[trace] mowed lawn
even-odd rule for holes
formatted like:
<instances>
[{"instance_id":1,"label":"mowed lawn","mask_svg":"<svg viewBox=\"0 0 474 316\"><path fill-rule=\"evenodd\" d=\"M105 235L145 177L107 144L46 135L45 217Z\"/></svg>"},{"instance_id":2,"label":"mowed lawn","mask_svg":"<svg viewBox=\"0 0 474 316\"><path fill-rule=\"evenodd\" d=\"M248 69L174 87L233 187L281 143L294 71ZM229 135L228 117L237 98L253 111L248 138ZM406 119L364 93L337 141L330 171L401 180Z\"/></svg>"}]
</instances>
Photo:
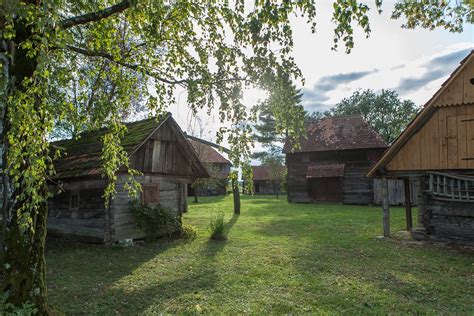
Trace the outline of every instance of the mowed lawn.
<instances>
[{"instance_id":1,"label":"mowed lawn","mask_svg":"<svg viewBox=\"0 0 474 316\"><path fill-rule=\"evenodd\" d=\"M47 251L49 296L52 304L67 314L195 314L199 313L222 314L249 314L361 313L384 314L389 313L474 314L474 253L430 245L421 245L394 240L389 241L376 238L381 232L382 213L379 207L336 205L288 204L285 198L278 200L273 197L243 197L242 201L242 215L233 217L231 197L201 198L199 204L189 203L189 211L184 217L184 222L197 226L199 237L191 242L163 240L147 243L130 248L51 242ZM219 211L225 211L228 231L228 241L209 241L207 227L210 220ZM392 233L404 228L404 211L400 208L392 209Z\"/></svg>"}]
</instances>

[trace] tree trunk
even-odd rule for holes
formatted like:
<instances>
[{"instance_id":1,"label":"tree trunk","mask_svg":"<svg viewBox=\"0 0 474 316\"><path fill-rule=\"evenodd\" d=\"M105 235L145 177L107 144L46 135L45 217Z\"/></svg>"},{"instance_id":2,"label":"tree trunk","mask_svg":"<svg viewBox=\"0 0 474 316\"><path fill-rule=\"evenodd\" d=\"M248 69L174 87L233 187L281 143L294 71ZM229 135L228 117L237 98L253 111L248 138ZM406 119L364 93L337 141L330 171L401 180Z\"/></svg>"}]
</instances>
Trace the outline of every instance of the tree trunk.
<instances>
[{"instance_id":1,"label":"tree trunk","mask_svg":"<svg viewBox=\"0 0 474 316\"><path fill-rule=\"evenodd\" d=\"M2 285L2 291L8 293L8 302L18 306L27 302L35 304L39 315L47 315L53 313L47 301L47 289L45 279L45 259L44 254L47 225L47 199L48 188L46 183L39 181L42 185L38 190L43 202L34 208L30 206L30 194L23 192L24 188L20 186L12 192L8 189L10 182L7 172L2 173L2 182L7 199L3 201L2 211L5 228L5 248L3 252L3 261L4 273ZM2 61L3 66L7 66L7 88L5 101L9 97L15 98L16 93L26 90L23 85L24 79L32 77L38 65L37 60L29 56L27 51L20 44L33 35L29 22L20 18L15 21L15 37L11 40L2 40L1 52L9 52L9 58ZM7 102L3 102L3 109L5 117L3 128L4 158L3 162L5 166L9 166L8 157L9 149L7 136L14 122L9 122L8 115L11 110ZM44 125L38 122L38 126L34 126L36 133L43 133ZM18 216L30 212L26 217L31 220L31 225L25 225L24 218ZM26 158L19 168L24 170L29 166ZM41 5L41 1L31 1L32 4ZM25 135L25 141L29 137ZM15 201L13 205L10 201Z\"/></svg>"},{"instance_id":2,"label":"tree trunk","mask_svg":"<svg viewBox=\"0 0 474 316\"><path fill-rule=\"evenodd\" d=\"M198 203L198 193L199 187L196 185L194 189L194 203Z\"/></svg>"},{"instance_id":3,"label":"tree trunk","mask_svg":"<svg viewBox=\"0 0 474 316\"><path fill-rule=\"evenodd\" d=\"M233 194L234 210L234 214L240 214L241 205L240 200L240 194L237 180L233 179L232 182Z\"/></svg>"},{"instance_id":4,"label":"tree trunk","mask_svg":"<svg viewBox=\"0 0 474 316\"><path fill-rule=\"evenodd\" d=\"M5 239L6 248L4 253L5 275L5 279L3 285L3 291L8 293L8 301L16 306L19 306L26 302L34 303L40 315L48 315L53 312L47 301L47 290L45 278L45 260L44 256L45 242L47 227L47 205L45 201L35 213L32 217L33 225L32 230L24 231L18 218L16 210L21 206L16 204L9 215L7 223L7 229ZM43 190L46 195L47 191L46 186Z\"/></svg>"}]
</instances>

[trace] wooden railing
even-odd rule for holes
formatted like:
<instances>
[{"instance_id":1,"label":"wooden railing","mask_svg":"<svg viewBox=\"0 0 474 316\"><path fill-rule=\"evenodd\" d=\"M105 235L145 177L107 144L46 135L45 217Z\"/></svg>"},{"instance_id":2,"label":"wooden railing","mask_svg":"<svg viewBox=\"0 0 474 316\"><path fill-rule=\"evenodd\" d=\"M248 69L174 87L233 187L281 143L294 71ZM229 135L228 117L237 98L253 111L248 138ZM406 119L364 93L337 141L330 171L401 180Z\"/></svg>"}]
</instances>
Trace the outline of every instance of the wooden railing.
<instances>
[{"instance_id":1,"label":"wooden railing","mask_svg":"<svg viewBox=\"0 0 474 316\"><path fill-rule=\"evenodd\" d=\"M474 202L474 177L470 176L463 176L441 173L432 172L434 173L430 173L429 184L429 190L435 199L450 201L463 202Z\"/></svg>"}]
</instances>

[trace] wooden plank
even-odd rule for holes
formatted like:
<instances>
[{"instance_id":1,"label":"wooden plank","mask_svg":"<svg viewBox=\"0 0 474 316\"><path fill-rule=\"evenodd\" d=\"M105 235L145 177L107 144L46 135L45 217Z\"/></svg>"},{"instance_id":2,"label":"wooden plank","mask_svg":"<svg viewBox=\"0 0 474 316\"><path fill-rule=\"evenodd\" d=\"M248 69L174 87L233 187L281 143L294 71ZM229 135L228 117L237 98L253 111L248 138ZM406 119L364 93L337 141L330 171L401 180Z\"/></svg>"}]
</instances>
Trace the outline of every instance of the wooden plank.
<instances>
[{"instance_id":1,"label":"wooden plank","mask_svg":"<svg viewBox=\"0 0 474 316\"><path fill-rule=\"evenodd\" d=\"M160 160L161 142L160 140L154 140L153 143L152 165L152 172L158 172L159 168Z\"/></svg>"},{"instance_id":2,"label":"wooden plank","mask_svg":"<svg viewBox=\"0 0 474 316\"><path fill-rule=\"evenodd\" d=\"M448 115L446 120L447 124L447 168L450 169L459 169L458 161L459 163L458 154L458 142L457 115ZM454 111L456 110L454 107Z\"/></svg>"},{"instance_id":3,"label":"wooden plank","mask_svg":"<svg viewBox=\"0 0 474 316\"><path fill-rule=\"evenodd\" d=\"M419 151L420 157L420 166L419 170L427 170L431 169L430 159L429 155L430 151L430 128L429 124L429 120L421 129L418 134L419 134L419 143L420 147Z\"/></svg>"},{"instance_id":4,"label":"wooden plank","mask_svg":"<svg viewBox=\"0 0 474 316\"><path fill-rule=\"evenodd\" d=\"M447 161L447 133L446 129L447 125L446 120L446 109L441 107L438 111L438 128L439 134L438 132L439 138L439 155L440 169L447 169L448 164Z\"/></svg>"},{"instance_id":5,"label":"wooden plank","mask_svg":"<svg viewBox=\"0 0 474 316\"><path fill-rule=\"evenodd\" d=\"M429 138L427 142L428 152L423 153L428 156L424 156L423 158L429 161L430 169L438 170L440 167L440 155L439 132L439 115L437 110L432 116L423 129L427 129L429 134Z\"/></svg>"},{"instance_id":6,"label":"wooden plank","mask_svg":"<svg viewBox=\"0 0 474 316\"><path fill-rule=\"evenodd\" d=\"M452 103L454 104L458 104L458 105L463 103L464 82L464 74L462 73L457 77L452 84Z\"/></svg>"},{"instance_id":7,"label":"wooden plank","mask_svg":"<svg viewBox=\"0 0 474 316\"><path fill-rule=\"evenodd\" d=\"M467 117L467 106L463 105L457 107L457 123L456 121L457 129L457 150L458 148L457 157L457 162L458 168L462 169L466 169L468 166L468 162L465 158L467 157L467 128L468 122L466 121Z\"/></svg>"},{"instance_id":8,"label":"wooden plank","mask_svg":"<svg viewBox=\"0 0 474 316\"><path fill-rule=\"evenodd\" d=\"M474 63L472 57L471 60L470 64L465 67L464 72L464 81L463 79L464 85L464 94L463 103L465 104L474 103L474 85L472 81L473 79L474 81Z\"/></svg>"},{"instance_id":9,"label":"wooden plank","mask_svg":"<svg viewBox=\"0 0 474 316\"><path fill-rule=\"evenodd\" d=\"M470 169L474 169L474 104L468 104L470 105L466 105L466 119L470 119L469 120L466 124L466 158L468 163L467 166Z\"/></svg>"}]
</instances>

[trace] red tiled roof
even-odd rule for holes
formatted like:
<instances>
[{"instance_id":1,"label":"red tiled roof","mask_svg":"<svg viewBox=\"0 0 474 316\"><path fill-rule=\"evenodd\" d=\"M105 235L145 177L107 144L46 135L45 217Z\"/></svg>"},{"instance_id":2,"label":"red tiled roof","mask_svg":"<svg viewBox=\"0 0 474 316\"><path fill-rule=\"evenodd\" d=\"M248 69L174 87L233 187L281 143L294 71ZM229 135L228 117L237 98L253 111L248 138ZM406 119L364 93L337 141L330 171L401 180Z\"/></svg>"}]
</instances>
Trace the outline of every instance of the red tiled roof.
<instances>
[{"instance_id":1,"label":"red tiled roof","mask_svg":"<svg viewBox=\"0 0 474 316\"><path fill-rule=\"evenodd\" d=\"M301 140L301 147L294 152L333 151L340 150L378 148L386 148L387 144L383 139L370 125L362 116L358 115L352 116L332 117L306 123L307 134L307 138L303 137ZM283 153L290 153L294 143L287 141L284 146Z\"/></svg>"},{"instance_id":2,"label":"red tiled roof","mask_svg":"<svg viewBox=\"0 0 474 316\"><path fill-rule=\"evenodd\" d=\"M221 163L226 164L230 163L230 161L223 157L219 152L209 145L200 142L195 140L189 139L188 138L189 141L193 146L198 156L201 160L202 162L207 163Z\"/></svg>"},{"instance_id":3,"label":"red tiled roof","mask_svg":"<svg viewBox=\"0 0 474 316\"><path fill-rule=\"evenodd\" d=\"M266 167L262 166L252 166L253 174L253 180L256 181L266 181L270 180L269 172L268 171Z\"/></svg>"},{"instance_id":4,"label":"red tiled roof","mask_svg":"<svg viewBox=\"0 0 474 316\"><path fill-rule=\"evenodd\" d=\"M345 164L324 164L320 165L309 165L307 169L306 179L307 178L318 178L337 177L341 177L345 174L344 173Z\"/></svg>"}]
</instances>

